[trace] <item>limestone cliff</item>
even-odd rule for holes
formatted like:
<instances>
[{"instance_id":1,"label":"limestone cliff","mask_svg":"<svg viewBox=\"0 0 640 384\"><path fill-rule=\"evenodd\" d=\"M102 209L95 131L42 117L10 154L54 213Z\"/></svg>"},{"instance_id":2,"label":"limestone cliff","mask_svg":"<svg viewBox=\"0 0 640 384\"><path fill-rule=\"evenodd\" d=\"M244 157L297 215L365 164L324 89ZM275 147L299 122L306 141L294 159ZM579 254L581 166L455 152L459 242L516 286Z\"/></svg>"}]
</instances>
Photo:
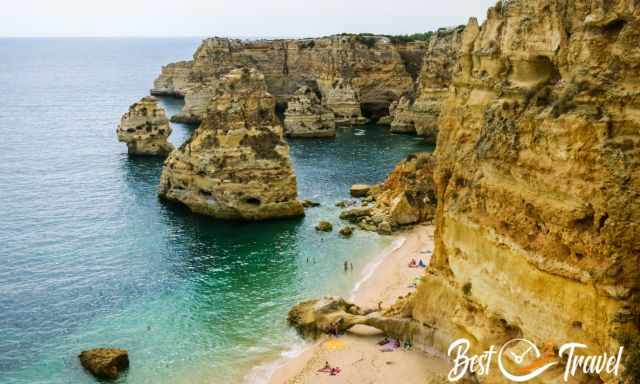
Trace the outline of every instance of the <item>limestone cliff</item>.
<instances>
[{"instance_id":1,"label":"limestone cliff","mask_svg":"<svg viewBox=\"0 0 640 384\"><path fill-rule=\"evenodd\" d=\"M128 112L123 115L120 123L117 129L118 140L127 144L128 154L139 155L150 155L165 156L171 152L175 147L167 140L172 131L164 109L159 106L156 98L152 96L148 96L133 104L129 108Z\"/></svg>"},{"instance_id":2,"label":"limestone cliff","mask_svg":"<svg viewBox=\"0 0 640 384\"><path fill-rule=\"evenodd\" d=\"M177 150L166 160L161 177L160 194L164 198L182 203L195 212L225 219L260 220L266 219L299 216L305 214L302 205L297 199L296 179L289 156L289 148L283 137L283 131L275 115L275 99L267 90L264 76L255 69L234 69L222 77L215 96L209 105L207 116L188 141Z\"/></svg>"},{"instance_id":3,"label":"limestone cliff","mask_svg":"<svg viewBox=\"0 0 640 384\"><path fill-rule=\"evenodd\" d=\"M278 103L284 105L297 89L304 85L319 87L328 106L335 105L336 115L345 114L346 104L349 108L349 119L353 114L356 124L363 121L361 107L366 115L376 118L387 113L389 104L414 87L411 71L415 72L419 62L414 57L422 52L419 44L400 46L381 36L337 35L323 38L307 39L241 41L236 39L214 38L204 40L191 61L167 65L154 83L153 94L186 96L185 110L178 118L192 121L202 119L206 106L206 97L189 97L190 93L198 91L203 96L203 88L195 88L203 85L215 88L217 79L232 68L244 67L257 69L264 74L268 91L274 95Z\"/></svg>"},{"instance_id":4,"label":"limestone cliff","mask_svg":"<svg viewBox=\"0 0 640 384\"><path fill-rule=\"evenodd\" d=\"M336 126L334 113L324 105L321 104L320 100L313 89L303 86L290 98L285 115L284 123L286 135L292 137L335 137L336 133Z\"/></svg>"},{"instance_id":5,"label":"limestone cliff","mask_svg":"<svg viewBox=\"0 0 640 384\"><path fill-rule=\"evenodd\" d=\"M447 95L451 80L456 64L464 29L462 26L454 28L441 29L434 33L424 54L420 72L417 80L415 93L405 95L399 102L392 116L391 128L392 132L414 132L423 137L430 142L435 142L438 121L441 105Z\"/></svg>"},{"instance_id":6,"label":"limestone cliff","mask_svg":"<svg viewBox=\"0 0 640 384\"><path fill-rule=\"evenodd\" d=\"M638 304L640 240L640 49L640 7L634 1L543 0L511 0L490 9L482 28L472 19L464 32L460 57L440 121L434 178L438 196L436 250L431 268L417 294L411 316L434 330L431 342L442 351L457 337L467 337L478 351L516 336L556 347L569 341L588 344L588 354L616 351L615 334L622 331L638 332ZM549 374L542 381L555 382ZM495 377L485 382L500 382Z\"/></svg>"}]
</instances>

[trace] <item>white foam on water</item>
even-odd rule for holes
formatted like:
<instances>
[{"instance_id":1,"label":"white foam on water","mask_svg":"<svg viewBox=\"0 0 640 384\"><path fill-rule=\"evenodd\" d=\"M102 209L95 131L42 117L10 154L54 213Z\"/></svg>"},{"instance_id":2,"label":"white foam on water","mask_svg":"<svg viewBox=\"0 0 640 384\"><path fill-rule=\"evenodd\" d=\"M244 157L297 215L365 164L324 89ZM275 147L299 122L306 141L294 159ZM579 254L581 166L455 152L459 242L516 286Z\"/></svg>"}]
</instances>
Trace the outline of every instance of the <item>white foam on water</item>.
<instances>
[{"instance_id":1,"label":"white foam on water","mask_svg":"<svg viewBox=\"0 0 640 384\"><path fill-rule=\"evenodd\" d=\"M284 365L286 362L295 358L302 354L308 346L308 343L302 341L295 343L288 349L280 353L280 357L274 361L274 360L253 367L249 373L244 377L244 383L251 384L267 384L277 369Z\"/></svg>"},{"instance_id":2,"label":"white foam on water","mask_svg":"<svg viewBox=\"0 0 640 384\"><path fill-rule=\"evenodd\" d=\"M244 383L251 384L267 384L270 380L274 373L288 361L297 357L303 353L310 345L302 340L295 343L288 349L280 353L280 357L274 361L270 361L256 366L245 376ZM361 278L356 283L351 292L351 301L364 282L371 278L377 269L387 257L404 245L406 241L406 237L402 237L395 240L386 248L375 257L375 259L368 263L363 270Z\"/></svg>"},{"instance_id":3,"label":"white foam on water","mask_svg":"<svg viewBox=\"0 0 640 384\"><path fill-rule=\"evenodd\" d=\"M351 297L350 295L349 301L353 301L356 293L360 288L362 284L372 277L375 272L382 262L391 254L402 247L406 241L406 237L402 237L393 241L391 245L381 252L379 256L366 265L362 273L362 277L355 285L351 292Z\"/></svg>"}]
</instances>

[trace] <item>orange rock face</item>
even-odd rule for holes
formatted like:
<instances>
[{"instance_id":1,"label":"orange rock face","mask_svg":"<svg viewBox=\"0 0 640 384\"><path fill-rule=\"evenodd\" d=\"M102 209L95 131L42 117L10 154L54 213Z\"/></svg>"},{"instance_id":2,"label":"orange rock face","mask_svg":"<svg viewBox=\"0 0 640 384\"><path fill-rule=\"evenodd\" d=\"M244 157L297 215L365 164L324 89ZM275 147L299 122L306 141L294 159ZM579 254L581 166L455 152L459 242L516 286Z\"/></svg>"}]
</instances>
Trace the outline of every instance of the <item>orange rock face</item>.
<instances>
[{"instance_id":1,"label":"orange rock face","mask_svg":"<svg viewBox=\"0 0 640 384\"><path fill-rule=\"evenodd\" d=\"M616 333L624 332L638 333L638 301L640 249L640 123L640 8L632 1L541 0L535 1L514 0L492 7L482 27L472 20L466 28L455 74L440 118L434 178L438 197L436 248L431 271L416 296L413 318L435 328L432 343L442 350L458 337L469 338L479 350L519 335L540 345L579 342L589 345L585 353L598 354L617 350ZM552 373L541 382L556 382Z\"/></svg>"}]
</instances>

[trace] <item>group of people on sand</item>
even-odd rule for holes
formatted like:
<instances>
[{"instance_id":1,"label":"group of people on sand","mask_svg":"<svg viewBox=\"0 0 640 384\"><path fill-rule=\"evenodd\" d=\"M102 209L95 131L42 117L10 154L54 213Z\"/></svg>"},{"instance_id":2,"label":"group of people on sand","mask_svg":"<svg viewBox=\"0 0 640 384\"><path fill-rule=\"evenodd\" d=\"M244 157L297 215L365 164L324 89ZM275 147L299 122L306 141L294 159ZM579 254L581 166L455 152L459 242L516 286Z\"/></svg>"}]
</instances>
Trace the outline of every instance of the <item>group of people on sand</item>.
<instances>
[{"instance_id":1,"label":"group of people on sand","mask_svg":"<svg viewBox=\"0 0 640 384\"><path fill-rule=\"evenodd\" d=\"M346 272L350 270L353 271L354 268L353 263L349 262L345 260L344 263L344 271Z\"/></svg>"},{"instance_id":2,"label":"group of people on sand","mask_svg":"<svg viewBox=\"0 0 640 384\"><path fill-rule=\"evenodd\" d=\"M426 268L426 265L425 263L421 258L418 263L415 258L412 258L408 265L409 268Z\"/></svg>"},{"instance_id":3,"label":"group of people on sand","mask_svg":"<svg viewBox=\"0 0 640 384\"><path fill-rule=\"evenodd\" d=\"M324 373L328 373L332 376L334 376L338 375L341 371L342 370L338 367L332 367L327 360L324 367L318 370L318 372Z\"/></svg>"}]
</instances>

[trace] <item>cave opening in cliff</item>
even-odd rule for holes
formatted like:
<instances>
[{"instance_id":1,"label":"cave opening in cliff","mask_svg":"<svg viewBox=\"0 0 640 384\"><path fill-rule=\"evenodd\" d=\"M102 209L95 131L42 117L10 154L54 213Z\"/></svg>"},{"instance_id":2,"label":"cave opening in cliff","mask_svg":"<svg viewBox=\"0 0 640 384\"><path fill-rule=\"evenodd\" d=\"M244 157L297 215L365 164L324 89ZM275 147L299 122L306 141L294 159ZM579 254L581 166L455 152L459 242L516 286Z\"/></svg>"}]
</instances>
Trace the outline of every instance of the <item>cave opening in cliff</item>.
<instances>
[{"instance_id":1,"label":"cave opening in cliff","mask_svg":"<svg viewBox=\"0 0 640 384\"><path fill-rule=\"evenodd\" d=\"M373 121L375 121L384 116L387 116L389 113L389 103L383 102L367 102L361 104L361 109L363 116Z\"/></svg>"}]
</instances>

